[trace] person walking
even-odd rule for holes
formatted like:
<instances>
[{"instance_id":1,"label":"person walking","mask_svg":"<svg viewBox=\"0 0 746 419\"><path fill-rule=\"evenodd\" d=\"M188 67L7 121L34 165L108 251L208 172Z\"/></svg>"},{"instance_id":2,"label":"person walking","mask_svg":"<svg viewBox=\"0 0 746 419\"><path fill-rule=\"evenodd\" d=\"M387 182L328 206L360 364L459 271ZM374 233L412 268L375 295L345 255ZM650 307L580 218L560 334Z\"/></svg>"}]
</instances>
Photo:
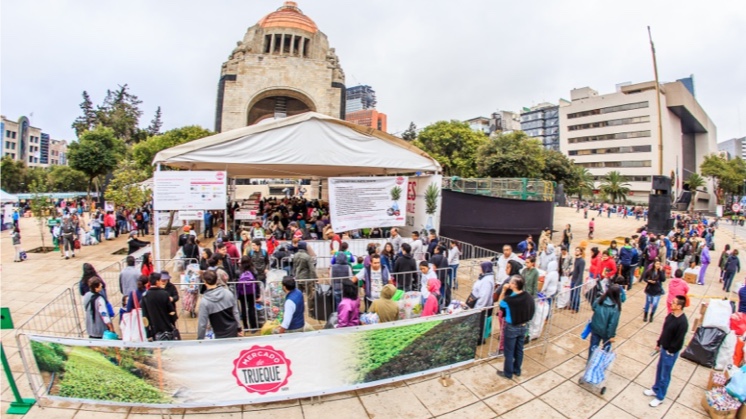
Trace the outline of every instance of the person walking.
<instances>
[{"instance_id":1,"label":"person walking","mask_svg":"<svg viewBox=\"0 0 746 419\"><path fill-rule=\"evenodd\" d=\"M504 365L502 371L497 370L497 375L510 379L515 375L520 378L523 358L523 350L527 329L527 324L533 317L535 313L535 305L534 298L528 293L524 291L524 279L520 276L512 276L508 286L504 286L499 298L499 306L506 320L504 343Z\"/></svg>"},{"instance_id":2,"label":"person walking","mask_svg":"<svg viewBox=\"0 0 746 419\"><path fill-rule=\"evenodd\" d=\"M660 261L655 261L653 267L653 268L647 271L644 276L646 284L645 292L646 298L644 309L644 322L652 322L661 296L663 293L662 283L666 280L664 269L663 271Z\"/></svg>"},{"instance_id":3,"label":"person walking","mask_svg":"<svg viewBox=\"0 0 746 419\"><path fill-rule=\"evenodd\" d=\"M573 238L573 235L571 229L571 225L569 224L568 223L563 231L563 235L562 244L564 247L569 249Z\"/></svg>"},{"instance_id":4,"label":"person walking","mask_svg":"<svg viewBox=\"0 0 746 419\"><path fill-rule=\"evenodd\" d=\"M18 226L14 226L11 235L12 239L12 243L14 247L14 262L22 262L21 255L21 235Z\"/></svg>"},{"instance_id":5,"label":"person walking","mask_svg":"<svg viewBox=\"0 0 746 419\"><path fill-rule=\"evenodd\" d=\"M739 253L738 249L733 249L725 264L724 279L724 291L729 292L734 278L736 274L740 272L740 261L738 257Z\"/></svg>"},{"instance_id":6,"label":"person walking","mask_svg":"<svg viewBox=\"0 0 746 419\"><path fill-rule=\"evenodd\" d=\"M570 279L571 277L571 284L570 309L576 313L579 311L581 299L581 288L584 278L583 278L586 262L583 248L579 247L575 247L575 254L574 263Z\"/></svg>"},{"instance_id":7,"label":"person walking","mask_svg":"<svg viewBox=\"0 0 746 419\"><path fill-rule=\"evenodd\" d=\"M718 260L718 267L720 268L720 272L719 279L721 283L723 282L725 273L725 269L726 263L730 254L730 245L726 244Z\"/></svg>"},{"instance_id":8,"label":"person walking","mask_svg":"<svg viewBox=\"0 0 746 419\"><path fill-rule=\"evenodd\" d=\"M589 360L595 350L602 342L605 349L610 348L615 338L621 312L622 308L622 301L621 296L622 290L619 285L613 284L592 304L593 314L591 321L591 340L588 355Z\"/></svg>"},{"instance_id":9,"label":"person walking","mask_svg":"<svg viewBox=\"0 0 746 419\"><path fill-rule=\"evenodd\" d=\"M685 337L688 329L688 321L686 316L683 311L686 300L684 296L676 296L672 302L672 312L666 316L661 334L656 344L655 350L659 351L660 355L656 372L656 379L652 388L644 390L643 395L651 397L655 397L648 405L652 407L656 407L663 403L670 383L671 375L674 365L683 346Z\"/></svg>"},{"instance_id":10,"label":"person walking","mask_svg":"<svg viewBox=\"0 0 746 419\"><path fill-rule=\"evenodd\" d=\"M589 226L588 231L588 239L593 239L593 236L595 224L595 218L591 218L591 220L588 225Z\"/></svg>"}]
</instances>

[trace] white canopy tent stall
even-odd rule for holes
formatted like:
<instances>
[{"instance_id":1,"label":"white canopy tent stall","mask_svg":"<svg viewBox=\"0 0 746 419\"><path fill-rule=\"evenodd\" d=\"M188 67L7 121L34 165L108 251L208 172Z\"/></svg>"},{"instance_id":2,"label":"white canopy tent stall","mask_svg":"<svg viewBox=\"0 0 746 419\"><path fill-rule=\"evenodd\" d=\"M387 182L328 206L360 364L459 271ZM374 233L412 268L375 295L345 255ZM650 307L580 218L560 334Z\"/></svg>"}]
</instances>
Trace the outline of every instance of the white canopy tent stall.
<instances>
[{"instance_id":1,"label":"white canopy tent stall","mask_svg":"<svg viewBox=\"0 0 746 419\"><path fill-rule=\"evenodd\" d=\"M316 178L411 174L440 174L441 165L426 153L408 142L384 132L317 113L310 112L263 124L244 127L200 139L159 152L152 163L159 167L163 165L182 169L200 171L226 171L228 178Z\"/></svg>"},{"instance_id":2,"label":"white canopy tent stall","mask_svg":"<svg viewBox=\"0 0 746 419\"><path fill-rule=\"evenodd\" d=\"M9 193L3 190L0 190L0 203L16 203L19 201L19 197L15 195Z\"/></svg>"}]
</instances>

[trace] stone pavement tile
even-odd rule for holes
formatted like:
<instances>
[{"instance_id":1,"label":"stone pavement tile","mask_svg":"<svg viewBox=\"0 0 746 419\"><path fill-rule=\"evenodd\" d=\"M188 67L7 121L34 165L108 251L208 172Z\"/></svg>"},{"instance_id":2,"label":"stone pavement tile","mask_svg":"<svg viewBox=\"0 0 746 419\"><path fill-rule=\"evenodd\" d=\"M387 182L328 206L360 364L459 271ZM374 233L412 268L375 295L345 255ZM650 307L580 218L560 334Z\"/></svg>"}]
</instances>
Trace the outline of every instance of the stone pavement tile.
<instances>
[{"instance_id":1,"label":"stone pavement tile","mask_svg":"<svg viewBox=\"0 0 746 419\"><path fill-rule=\"evenodd\" d=\"M657 361L650 364L634 381L636 383L646 388L651 388L655 382L657 367ZM681 392L686 384L685 380L672 376L666 396L667 399L675 400ZM675 365L674 369L676 369Z\"/></svg>"},{"instance_id":2,"label":"stone pavement tile","mask_svg":"<svg viewBox=\"0 0 746 419\"><path fill-rule=\"evenodd\" d=\"M80 410L74 417L78 419L125 419L129 413L100 412L94 411Z\"/></svg>"},{"instance_id":3,"label":"stone pavement tile","mask_svg":"<svg viewBox=\"0 0 746 419\"><path fill-rule=\"evenodd\" d=\"M699 387L705 390L709 380L710 373L712 369L702 366L695 365L695 369L693 374L688 383ZM686 360L679 359L674 368L674 373L681 363Z\"/></svg>"},{"instance_id":4,"label":"stone pavement tile","mask_svg":"<svg viewBox=\"0 0 746 419\"><path fill-rule=\"evenodd\" d=\"M697 412L704 412L701 406L701 401L705 391L705 389L694 385L690 383L685 386L676 400L676 402L681 404L688 408Z\"/></svg>"},{"instance_id":5,"label":"stone pavement tile","mask_svg":"<svg viewBox=\"0 0 746 419\"><path fill-rule=\"evenodd\" d=\"M185 411L185 408L163 409L157 409L149 407L142 406L140 407L132 407L128 419L136 416L141 415L145 417L153 418L154 415L159 415L164 418L179 418L183 416Z\"/></svg>"},{"instance_id":6,"label":"stone pavement tile","mask_svg":"<svg viewBox=\"0 0 746 419\"><path fill-rule=\"evenodd\" d=\"M518 386L497 395L485 399L484 401L493 411L499 415L501 415L525 403L534 398L532 394L522 387Z\"/></svg>"},{"instance_id":7,"label":"stone pavement tile","mask_svg":"<svg viewBox=\"0 0 746 419\"><path fill-rule=\"evenodd\" d=\"M704 411L700 406L699 411L695 411L679 403L675 403L668 411L667 416L668 417L679 419L701 419L710 417Z\"/></svg>"},{"instance_id":8,"label":"stone pavement tile","mask_svg":"<svg viewBox=\"0 0 746 419\"><path fill-rule=\"evenodd\" d=\"M645 387L635 383L629 383L631 384L610 402L635 417L649 419L658 419L664 416L666 412L672 403L671 400L667 400L661 405L656 408L651 408L648 403L653 399L643 394Z\"/></svg>"},{"instance_id":9,"label":"stone pavement tile","mask_svg":"<svg viewBox=\"0 0 746 419\"><path fill-rule=\"evenodd\" d=\"M625 389L631 381L616 374L607 371L606 379L601 386L606 388L605 392L601 396L599 387L592 386L588 384L582 384L581 387L587 391L607 401L610 401ZM583 377L583 373L580 373L570 379L571 383L579 383L579 380Z\"/></svg>"},{"instance_id":10,"label":"stone pavement tile","mask_svg":"<svg viewBox=\"0 0 746 419\"><path fill-rule=\"evenodd\" d=\"M496 413L489 408L486 404L481 401L462 408L438 417L440 419L448 419L481 418L495 418L497 417Z\"/></svg>"},{"instance_id":11,"label":"stone pavement tile","mask_svg":"<svg viewBox=\"0 0 746 419\"><path fill-rule=\"evenodd\" d=\"M301 405L304 406L322 403L324 402L355 398L359 395L354 391L347 391L347 392L324 395L317 397L301 399L300 400ZM249 408L244 410L250 410Z\"/></svg>"},{"instance_id":12,"label":"stone pavement tile","mask_svg":"<svg viewBox=\"0 0 746 419\"><path fill-rule=\"evenodd\" d=\"M360 400L356 397L339 400L331 401L315 404L302 404L302 410L304 419L325 419L334 416L344 418L355 418L368 416ZM274 411L271 416L275 416Z\"/></svg>"},{"instance_id":13,"label":"stone pavement tile","mask_svg":"<svg viewBox=\"0 0 746 419\"><path fill-rule=\"evenodd\" d=\"M586 364L586 360L579 357L575 357L558 366L553 369L554 372L566 378L570 378L585 370Z\"/></svg>"},{"instance_id":14,"label":"stone pavement tile","mask_svg":"<svg viewBox=\"0 0 746 419\"><path fill-rule=\"evenodd\" d=\"M303 411L300 406L294 406L292 407L284 407L280 409L253 410L249 412L243 412L243 416L239 415L234 417L240 418L242 417L245 419L303 419ZM226 416L214 416L217 417L232 417L226 415L233 415L233 413L218 413ZM185 418L189 416L184 415ZM203 418L201 415L199 419Z\"/></svg>"},{"instance_id":15,"label":"stone pavement tile","mask_svg":"<svg viewBox=\"0 0 746 419\"><path fill-rule=\"evenodd\" d=\"M642 345L631 340L628 340L616 348L616 352L618 356L621 355L628 357L632 359L638 360L643 363L649 363L652 358L650 354L656 348Z\"/></svg>"},{"instance_id":16,"label":"stone pavement tile","mask_svg":"<svg viewBox=\"0 0 746 419\"><path fill-rule=\"evenodd\" d=\"M697 369L698 365L688 360L679 357L676 362L674 368L672 372L672 376L686 381L690 380ZM707 381L704 382L703 387L707 385ZM706 377L709 378L709 371Z\"/></svg>"},{"instance_id":17,"label":"stone pavement tile","mask_svg":"<svg viewBox=\"0 0 746 419\"><path fill-rule=\"evenodd\" d=\"M437 378L408 386L416 396L434 416L441 415L476 402L479 400L470 390L457 380L453 379L452 383L446 387L442 386L440 378ZM500 377L495 376L495 381Z\"/></svg>"},{"instance_id":18,"label":"stone pavement tile","mask_svg":"<svg viewBox=\"0 0 746 419\"><path fill-rule=\"evenodd\" d=\"M641 372L646 368L647 364L644 364L636 360L617 353L617 356L610 368L611 371L627 379L632 380Z\"/></svg>"},{"instance_id":19,"label":"stone pavement tile","mask_svg":"<svg viewBox=\"0 0 746 419\"><path fill-rule=\"evenodd\" d=\"M568 417L577 418L588 418L603 407L607 402L597 397L580 387L580 386L569 381L567 381L540 397L540 399L561 413Z\"/></svg>"},{"instance_id":20,"label":"stone pavement tile","mask_svg":"<svg viewBox=\"0 0 746 419\"><path fill-rule=\"evenodd\" d=\"M491 365L487 363L482 363L465 370L459 371L452 375L453 378L459 381L481 399L488 397L506 390L516 385L516 381L500 379L496 374L496 369Z\"/></svg>"},{"instance_id":21,"label":"stone pavement tile","mask_svg":"<svg viewBox=\"0 0 746 419\"><path fill-rule=\"evenodd\" d=\"M106 414L111 413L121 413L128 414L132 408L128 406L117 406L94 404L86 404L84 403L80 405L79 411L87 411Z\"/></svg>"},{"instance_id":22,"label":"stone pavement tile","mask_svg":"<svg viewBox=\"0 0 746 419\"><path fill-rule=\"evenodd\" d=\"M547 404L538 399L535 399L530 402L525 404L501 416L501 418L510 419L524 419L528 417L535 417L545 419L545 418L550 419L554 418L559 419L563 419L566 417Z\"/></svg>"},{"instance_id":23,"label":"stone pavement tile","mask_svg":"<svg viewBox=\"0 0 746 419\"><path fill-rule=\"evenodd\" d=\"M408 387L403 387L398 389L360 396L362 402L365 409L370 417L383 418L408 418L406 419L429 418L431 414Z\"/></svg>"},{"instance_id":24,"label":"stone pavement tile","mask_svg":"<svg viewBox=\"0 0 746 419\"><path fill-rule=\"evenodd\" d=\"M299 400L295 399L294 400L278 401L277 402L263 403L248 404L240 406L244 412L251 411L265 410L299 406L300 404ZM218 409L228 409L227 411L235 410L235 406L227 406L229 407L215 408Z\"/></svg>"},{"instance_id":25,"label":"stone pavement tile","mask_svg":"<svg viewBox=\"0 0 746 419\"><path fill-rule=\"evenodd\" d=\"M526 356L524 356L522 367L522 373L521 377L514 376L512 379L519 383L524 382L548 370L546 367ZM496 370L504 370L504 357L501 357L489 362Z\"/></svg>"},{"instance_id":26,"label":"stone pavement tile","mask_svg":"<svg viewBox=\"0 0 746 419\"><path fill-rule=\"evenodd\" d=\"M628 323L623 326L617 328L617 338L627 339L639 331L640 326L632 323ZM626 305L625 307L624 306L626 312Z\"/></svg>"},{"instance_id":27,"label":"stone pavement tile","mask_svg":"<svg viewBox=\"0 0 746 419\"><path fill-rule=\"evenodd\" d=\"M656 345L660 335L659 333L653 333L649 331L645 330L641 330L629 339L629 341L634 342L650 349L650 353L654 349Z\"/></svg>"},{"instance_id":28,"label":"stone pavement tile","mask_svg":"<svg viewBox=\"0 0 746 419\"><path fill-rule=\"evenodd\" d=\"M362 396L366 395L373 394L384 391L406 387L405 382L401 381L388 384L384 385L365 388L356 390L355 392L358 396Z\"/></svg>"},{"instance_id":29,"label":"stone pavement tile","mask_svg":"<svg viewBox=\"0 0 746 419\"><path fill-rule=\"evenodd\" d=\"M525 356L529 357L548 368L553 368L563 363L577 354L573 353L556 345L550 343L547 346L545 355L543 346L530 349L525 352Z\"/></svg>"},{"instance_id":30,"label":"stone pavement tile","mask_svg":"<svg viewBox=\"0 0 746 419\"><path fill-rule=\"evenodd\" d=\"M574 334L567 334L552 342L554 344L575 354L588 350L589 341L583 340L578 336Z\"/></svg>"},{"instance_id":31,"label":"stone pavement tile","mask_svg":"<svg viewBox=\"0 0 746 419\"><path fill-rule=\"evenodd\" d=\"M556 387L565 380L565 378L552 371L548 371L522 384L523 387L536 396L539 396Z\"/></svg>"},{"instance_id":32,"label":"stone pavement tile","mask_svg":"<svg viewBox=\"0 0 746 419\"><path fill-rule=\"evenodd\" d=\"M593 419L620 419L633 418L635 417L621 409L617 407L612 404L607 404L606 406L596 413L593 417Z\"/></svg>"},{"instance_id":33,"label":"stone pavement tile","mask_svg":"<svg viewBox=\"0 0 746 419\"><path fill-rule=\"evenodd\" d=\"M68 409L42 408L36 405L22 418L27 419L72 419L76 414L78 410ZM3 414L5 411L6 406L3 406ZM8 415L9 418L13 416Z\"/></svg>"}]
</instances>

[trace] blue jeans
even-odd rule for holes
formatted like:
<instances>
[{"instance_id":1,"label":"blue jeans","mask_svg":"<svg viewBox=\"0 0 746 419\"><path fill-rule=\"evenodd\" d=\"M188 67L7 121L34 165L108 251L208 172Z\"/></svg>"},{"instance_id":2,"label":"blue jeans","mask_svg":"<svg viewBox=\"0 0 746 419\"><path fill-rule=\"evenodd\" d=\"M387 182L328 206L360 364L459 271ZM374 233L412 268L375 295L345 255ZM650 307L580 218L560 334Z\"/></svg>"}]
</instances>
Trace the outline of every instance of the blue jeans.
<instances>
[{"instance_id":1,"label":"blue jeans","mask_svg":"<svg viewBox=\"0 0 746 419\"><path fill-rule=\"evenodd\" d=\"M735 271L731 272L732 271L725 271L724 278L724 288L723 288L726 292L730 292L730 290L734 277L736 273Z\"/></svg>"},{"instance_id":2,"label":"blue jeans","mask_svg":"<svg viewBox=\"0 0 746 419\"><path fill-rule=\"evenodd\" d=\"M578 312L581 301L582 287L581 288L582 283L571 283L570 309Z\"/></svg>"},{"instance_id":3,"label":"blue jeans","mask_svg":"<svg viewBox=\"0 0 746 419\"><path fill-rule=\"evenodd\" d=\"M645 302L644 311L647 315L648 312L651 316L656 312L659 301L661 297L660 295L655 296L651 296L646 294L646 298Z\"/></svg>"},{"instance_id":4,"label":"blue jeans","mask_svg":"<svg viewBox=\"0 0 746 419\"><path fill-rule=\"evenodd\" d=\"M514 326L510 324L505 324L504 353L504 374L506 378L512 378L513 374L520 376L523 357L524 340L527 332L527 327L525 324L521 326Z\"/></svg>"},{"instance_id":5,"label":"blue jeans","mask_svg":"<svg viewBox=\"0 0 746 419\"><path fill-rule=\"evenodd\" d=\"M458 264L454 265L449 265L449 274L452 286L454 289L458 289L457 275L457 271L459 266Z\"/></svg>"},{"instance_id":6,"label":"blue jeans","mask_svg":"<svg viewBox=\"0 0 746 419\"><path fill-rule=\"evenodd\" d=\"M93 236L97 242L101 243L101 227L93 227Z\"/></svg>"},{"instance_id":7,"label":"blue jeans","mask_svg":"<svg viewBox=\"0 0 746 419\"><path fill-rule=\"evenodd\" d=\"M659 400L664 400L670 383L671 373L678 356L678 352L670 355L665 349L661 348L659 361L657 367L655 384L653 385L652 389L656 394L656 398Z\"/></svg>"},{"instance_id":8,"label":"blue jeans","mask_svg":"<svg viewBox=\"0 0 746 419\"><path fill-rule=\"evenodd\" d=\"M604 349L608 349L607 350L611 348L611 342L608 340L604 340L601 336L594 333L591 333L591 341L589 349L588 358L590 360L594 350L598 347L602 340L603 340L604 345Z\"/></svg>"}]
</instances>

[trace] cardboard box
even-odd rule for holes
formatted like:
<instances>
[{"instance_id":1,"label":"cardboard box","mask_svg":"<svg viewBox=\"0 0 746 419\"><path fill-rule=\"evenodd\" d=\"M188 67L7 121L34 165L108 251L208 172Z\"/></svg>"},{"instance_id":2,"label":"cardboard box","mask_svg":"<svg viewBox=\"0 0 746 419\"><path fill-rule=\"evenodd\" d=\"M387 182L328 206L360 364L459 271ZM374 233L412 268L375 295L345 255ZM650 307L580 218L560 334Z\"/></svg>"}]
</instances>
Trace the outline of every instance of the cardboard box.
<instances>
[{"instance_id":1,"label":"cardboard box","mask_svg":"<svg viewBox=\"0 0 746 419\"><path fill-rule=\"evenodd\" d=\"M701 403L702 407L705 411L711 418L724 419L736 419L737 413L743 409L724 411L719 411L710 406L707 401L707 396L703 395Z\"/></svg>"},{"instance_id":2,"label":"cardboard box","mask_svg":"<svg viewBox=\"0 0 746 419\"><path fill-rule=\"evenodd\" d=\"M700 327L702 322L702 318L698 318L694 320L691 331L694 332Z\"/></svg>"},{"instance_id":3,"label":"cardboard box","mask_svg":"<svg viewBox=\"0 0 746 419\"><path fill-rule=\"evenodd\" d=\"M692 284L696 284L697 280L698 279L696 274L692 273L686 273L685 272L684 277L685 282Z\"/></svg>"},{"instance_id":4,"label":"cardboard box","mask_svg":"<svg viewBox=\"0 0 746 419\"><path fill-rule=\"evenodd\" d=\"M707 310L708 304L709 303L703 302L702 301L700 308L700 315L704 316Z\"/></svg>"}]
</instances>

